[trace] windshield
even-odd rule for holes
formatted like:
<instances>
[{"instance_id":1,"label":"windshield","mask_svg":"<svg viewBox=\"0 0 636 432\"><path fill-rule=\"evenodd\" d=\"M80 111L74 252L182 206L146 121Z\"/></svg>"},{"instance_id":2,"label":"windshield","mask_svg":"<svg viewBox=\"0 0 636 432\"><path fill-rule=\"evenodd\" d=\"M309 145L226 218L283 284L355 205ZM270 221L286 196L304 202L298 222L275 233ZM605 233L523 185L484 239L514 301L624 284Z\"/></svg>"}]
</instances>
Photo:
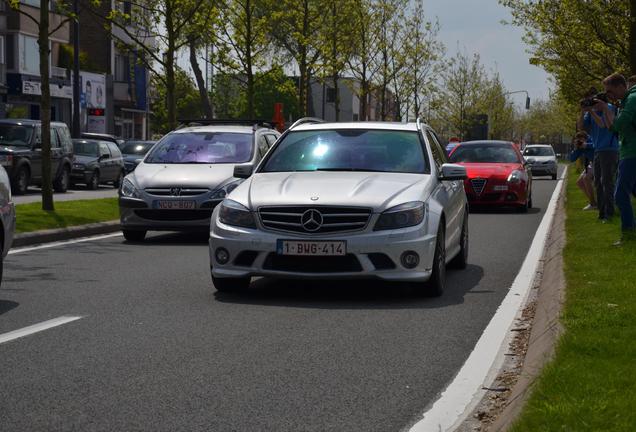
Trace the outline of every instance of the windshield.
<instances>
[{"instance_id":1,"label":"windshield","mask_svg":"<svg viewBox=\"0 0 636 432\"><path fill-rule=\"evenodd\" d=\"M154 144L154 142L126 142L121 150L122 153L128 155L145 155L150 149Z\"/></svg>"},{"instance_id":2,"label":"windshield","mask_svg":"<svg viewBox=\"0 0 636 432\"><path fill-rule=\"evenodd\" d=\"M31 143L31 137L33 133L33 128L21 125L0 124L0 144L12 146L23 146L30 147Z\"/></svg>"},{"instance_id":3,"label":"windshield","mask_svg":"<svg viewBox=\"0 0 636 432\"><path fill-rule=\"evenodd\" d=\"M450 157L450 163L520 163L518 155L512 147L513 146L501 145L491 145L485 144L483 145L473 144L461 145L457 147Z\"/></svg>"},{"instance_id":4,"label":"windshield","mask_svg":"<svg viewBox=\"0 0 636 432\"><path fill-rule=\"evenodd\" d=\"M206 164L237 163L248 162L252 156L252 135L243 133L213 132L189 132L185 133L172 133L161 140L148 156L144 163L182 164L195 163Z\"/></svg>"},{"instance_id":5,"label":"windshield","mask_svg":"<svg viewBox=\"0 0 636 432\"><path fill-rule=\"evenodd\" d=\"M316 171L321 170L346 171L368 171L418 173L428 173L428 168L422 145L417 132L381 130L322 130L318 131L309 131L289 132L274 149L260 172Z\"/></svg>"},{"instance_id":6,"label":"windshield","mask_svg":"<svg viewBox=\"0 0 636 432\"><path fill-rule=\"evenodd\" d=\"M97 142L93 141L73 141L74 154L78 155L91 156L97 156L99 155Z\"/></svg>"},{"instance_id":7,"label":"windshield","mask_svg":"<svg viewBox=\"0 0 636 432\"><path fill-rule=\"evenodd\" d=\"M554 156L554 152L552 148L550 147L527 147L524 152L525 157L526 156Z\"/></svg>"}]
</instances>

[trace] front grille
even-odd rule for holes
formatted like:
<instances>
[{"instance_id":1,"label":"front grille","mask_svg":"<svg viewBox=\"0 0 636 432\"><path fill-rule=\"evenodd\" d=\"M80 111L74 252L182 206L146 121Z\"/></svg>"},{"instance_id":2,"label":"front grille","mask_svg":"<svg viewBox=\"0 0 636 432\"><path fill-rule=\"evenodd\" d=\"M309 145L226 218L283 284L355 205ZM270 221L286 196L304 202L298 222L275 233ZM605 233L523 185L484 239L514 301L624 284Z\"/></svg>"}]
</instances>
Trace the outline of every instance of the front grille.
<instances>
[{"instance_id":1,"label":"front grille","mask_svg":"<svg viewBox=\"0 0 636 432\"><path fill-rule=\"evenodd\" d=\"M170 209L172 210L150 209L141 209L135 210L135 214L140 217L145 219L159 221L191 221L209 219L211 218L212 211L208 209L196 210L178 210Z\"/></svg>"},{"instance_id":2,"label":"front grille","mask_svg":"<svg viewBox=\"0 0 636 432\"><path fill-rule=\"evenodd\" d=\"M352 207L300 206L295 206L291 207L263 207L259 209L259 213L262 224L265 228L273 230L309 234L319 234L363 230L368 224L371 214L371 210L367 208ZM314 222L322 222L322 224L316 223L306 223L309 215L312 210L316 212L313 218Z\"/></svg>"},{"instance_id":3,"label":"front grille","mask_svg":"<svg viewBox=\"0 0 636 432\"><path fill-rule=\"evenodd\" d=\"M361 272L362 268L358 260L354 255L350 254L343 256L322 256L318 257L304 256L291 256L279 255L275 253L270 253L267 257L262 268L269 270L293 272L298 273L338 273Z\"/></svg>"},{"instance_id":4,"label":"front grille","mask_svg":"<svg viewBox=\"0 0 636 432\"><path fill-rule=\"evenodd\" d=\"M471 185L474 191L477 195L481 195L486 185L487 180L483 179L471 179Z\"/></svg>"},{"instance_id":5,"label":"front grille","mask_svg":"<svg viewBox=\"0 0 636 432\"><path fill-rule=\"evenodd\" d=\"M151 195L158 196L196 196L208 193L211 190L204 188L198 188L172 187L170 188L149 188L145 189L145 192Z\"/></svg>"}]
</instances>

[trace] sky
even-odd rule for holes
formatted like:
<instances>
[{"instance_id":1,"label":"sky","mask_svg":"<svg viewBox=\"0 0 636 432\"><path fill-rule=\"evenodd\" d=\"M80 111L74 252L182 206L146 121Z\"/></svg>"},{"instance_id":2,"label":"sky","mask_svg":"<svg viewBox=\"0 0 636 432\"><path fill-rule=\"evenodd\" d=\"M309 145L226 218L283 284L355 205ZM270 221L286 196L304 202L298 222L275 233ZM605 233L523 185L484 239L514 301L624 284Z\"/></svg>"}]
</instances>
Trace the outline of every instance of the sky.
<instances>
[{"instance_id":1,"label":"sky","mask_svg":"<svg viewBox=\"0 0 636 432\"><path fill-rule=\"evenodd\" d=\"M508 8L499 4L497 0L424 0L425 13L429 19L439 18L440 27L439 40L445 44L448 56L453 57L458 48L468 54L479 53L482 63L488 71L498 71L508 91L527 90L531 99L546 99L552 86L549 80L549 75L539 68L530 64L526 44L522 41L523 29L514 26L501 24L502 20L510 21L511 17ZM510 96L518 106L522 107L525 103L525 94L518 94Z\"/></svg>"}]
</instances>

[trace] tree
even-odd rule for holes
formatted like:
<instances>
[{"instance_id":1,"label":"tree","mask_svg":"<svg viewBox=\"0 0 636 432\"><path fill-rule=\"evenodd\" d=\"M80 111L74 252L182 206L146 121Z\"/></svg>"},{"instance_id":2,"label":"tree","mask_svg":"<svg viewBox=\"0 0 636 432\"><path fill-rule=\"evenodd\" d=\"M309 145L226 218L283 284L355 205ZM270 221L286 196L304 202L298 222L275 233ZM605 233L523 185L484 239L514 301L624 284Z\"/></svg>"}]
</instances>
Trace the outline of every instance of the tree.
<instances>
[{"instance_id":1,"label":"tree","mask_svg":"<svg viewBox=\"0 0 636 432\"><path fill-rule=\"evenodd\" d=\"M175 71L175 86L174 91L176 103L175 110L178 114L180 118L188 119L196 119L202 117L200 98L196 85L186 71L178 67ZM162 133L166 133L174 129L170 122L169 116L165 102L167 89L163 83L157 76L152 76L152 87L156 92L153 98L152 110L154 118L154 124L156 129Z\"/></svg>"},{"instance_id":2,"label":"tree","mask_svg":"<svg viewBox=\"0 0 636 432\"><path fill-rule=\"evenodd\" d=\"M55 27L50 30L49 15L49 0L40 0L40 11L39 16L32 15L21 7L19 0L9 0L10 7L34 22L38 27L39 64L41 83L41 105L40 109L41 121L42 182L42 209L46 211L54 211L53 186L51 155L51 138L50 133L51 111L50 78L49 74L50 66L50 60L49 37L59 30L72 19L77 19L70 11L68 2L64 1L56 2L57 13L68 16Z\"/></svg>"},{"instance_id":3,"label":"tree","mask_svg":"<svg viewBox=\"0 0 636 432\"><path fill-rule=\"evenodd\" d=\"M484 69L481 64L479 55L475 53L472 57L459 51L451 60L443 75L443 90L439 98L435 101L434 108L436 112L437 121L447 123L439 129L448 129L451 133L456 134L462 139L470 134L470 130L475 126L475 119L477 114L481 114L478 107L482 103L487 82L487 77Z\"/></svg>"},{"instance_id":4,"label":"tree","mask_svg":"<svg viewBox=\"0 0 636 432\"><path fill-rule=\"evenodd\" d=\"M108 25L117 27L122 32L112 33L120 45L132 52L140 52L144 54L138 56L139 61L143 62L154 75L155 80L165 87L167 119L170 128L175 128L177 124L175 91L176 87L176 73L177 69L176 58L178 52L188 44L192 26L198 22L209 20L209 15L215 13L211 0L114 0L114 7L104 15L99 7L93 7L93 13L106 21ZM100 0L92 0L98 4ZM122 37L117 33L123 33Z\"/></svg>"},{"instance_id":5,"label":"tree","mask_svg":"<svg viewBox=\"0 0 636 432\"><path fill-rule=\"evenodd\" d=\"M255 118L255 89L257 76L256 72L264 66L267 59L265 55L270 48L268 37L268 31L271 25L270 18L266 13L265 6L261 0L227 0L222 2L219 28L218 45L220 68L225 72L231 72L232 76L241 81L245 88L244 96L246 100L247 118Z\"/></svg>"},{"instance_id":6,"label":"tree","mask_svg":"<svg viewBox=\"0 0 636 432\"><path fill-rule=\"evenodd\" d=\"M510 8L513 17L512 24L526 28L524 41L530 45L532 57L531 62L541 67L554 76L567 101L571 103L577 102L592 85L598 87L601 80L612 72L636 73L636 0L624 1L594 0L546 0L529 2L524 0L500 0L500 3Z\"/></svg>"},{"instance_id":7,"label":"tree","mask_svg":"<svg viewBox=\"0 0 636 432\"><path fill-rule=\"evenodd\" d=\"M412 14L406 24L406 35L404 43L405 78L407 86L410 90L410 96L413 103L413 113L416 118L421 116L423 99L427 94L429 97L429 104L435 90L436 80L442 70L441 60L444 54L444 46L437 39L439 28L439 23L425 20L423 1L417 0Z\"/></svg>"},{"instance_id":8,"label":"tree","mask_svg":"<svg viewBox=\"0 0 636 432\"><path fill-rule=\"evenodd\" d=\"M271 12L269 25L272 38L279 47L283 48L296 63L299 69L298 99L301 114L308 115L309 111L311 77L317 68L317 63L321 55L320 44L320 35L324 30L326 13L328 6L326 0L266 0L266 6Z\"/></svg>"}]
</instances>

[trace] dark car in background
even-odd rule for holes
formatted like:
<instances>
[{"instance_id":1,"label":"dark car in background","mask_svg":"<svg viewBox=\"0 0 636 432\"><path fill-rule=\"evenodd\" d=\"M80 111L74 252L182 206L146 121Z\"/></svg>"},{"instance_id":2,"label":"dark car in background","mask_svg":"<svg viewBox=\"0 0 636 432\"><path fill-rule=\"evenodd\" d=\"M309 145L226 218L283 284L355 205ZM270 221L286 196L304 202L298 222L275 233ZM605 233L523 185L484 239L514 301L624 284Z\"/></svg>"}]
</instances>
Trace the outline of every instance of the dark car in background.
<instances>
[{"instance_id":1,"label":"dark car in background","mask_svg":"<svg viewBox=\"0 0 636 432\"><path fill-rule=\"evenodd\" d=\"M132 172L143 159L143 158L156 142L157 141L126 141L121 148L121 151L123 155L126 172L126 174Z\"/></svg>"},{"instance_id":2,"label":"dark car in background","mask_svg":"<svg viewBox=\"0 0 636 432\"><path fill-rule=\"evenodd\" d=\"M4 167L9 177L13 194L25 194L30 185L42 186L42 153L41 124L40 120L16 119L2 119L0 123L0 165ZM53 187L56 192L66 192L69 185L70 176L73 158L73 146L70 131L65 123L57 122L51 122L51 156Z\"/></svg>"},{"instance_id":3,"label":"dark car in background","mask_svg":"<svg viewBox=\"0 0 636 432\"><path fill-rule=\"evenodd\" d=\"M119 188L125 174L124 160L118 146L112 142L86 139L75 139L73 142L75 157L72 170L71 181L73 184L80 183L86 184L87 188L95 190L103 183L111 183L115 188Z\"/></svg>"},{"instance_id":4,"label":"dark car in background","mask_svg":"<svg viewBox=\"0 0 636 432\"><path fill-rule=\"evenodd\" d=\"M84 132L80 134L80 138L94 140L108 141L113 143L120 147L124 144L124 140L113 135L98 133Z\"/></svg>"}]
</instances>

